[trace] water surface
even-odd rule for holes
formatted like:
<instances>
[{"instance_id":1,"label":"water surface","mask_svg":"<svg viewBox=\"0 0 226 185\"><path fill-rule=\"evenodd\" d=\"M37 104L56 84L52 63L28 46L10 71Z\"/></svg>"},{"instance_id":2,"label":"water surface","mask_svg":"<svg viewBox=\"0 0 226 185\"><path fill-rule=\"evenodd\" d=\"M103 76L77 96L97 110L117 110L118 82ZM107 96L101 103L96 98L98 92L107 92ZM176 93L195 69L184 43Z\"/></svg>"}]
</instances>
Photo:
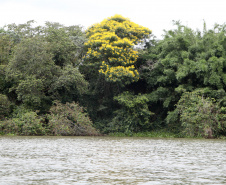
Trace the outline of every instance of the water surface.
<instances>
[{"instance_id":1,"label":"water surface","mask_svg":"<svg viewBox=\"0 0 226 185\"><path fill-rule=\"evenodd\" d=\"M29 184L99 184L134 184L148 184L153 185L168 184L226 184L226 140L220 140L181 139L163 139L141 138L125 138L103 137L0 137L0 185Z\"/></svg>"}]
</instances>

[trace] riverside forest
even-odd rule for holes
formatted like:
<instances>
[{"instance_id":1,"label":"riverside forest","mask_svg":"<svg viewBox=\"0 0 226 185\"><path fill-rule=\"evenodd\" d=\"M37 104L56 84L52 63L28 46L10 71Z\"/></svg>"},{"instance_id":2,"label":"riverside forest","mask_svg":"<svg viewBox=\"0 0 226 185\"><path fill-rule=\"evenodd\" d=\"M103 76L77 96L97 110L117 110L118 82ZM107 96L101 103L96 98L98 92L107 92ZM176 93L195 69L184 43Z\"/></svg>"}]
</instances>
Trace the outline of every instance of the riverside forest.
<instances>
[{"instance_id":1,"label":"riverside forest","mask_svg":"<svg viewBox=\"0 0 226 185\"><path fill-rule=\"evenodd\" d=\"M113 134L132 136L153 133L169 133L176 137L226 138L226 25L215 24L212 29L207 29L205 22L202 31L192 29L177 21L173 22L175 29L166 31L161 39L157 39L148 28L143 27L120 15L115 15L89 27L85 32L81 26L65 26L59 23L46 22L44 26L35 26L35 21L29 21L24 24L10 24L0 28L0 135L34 135L91 136Z\"/></svg>"}]
</instances>

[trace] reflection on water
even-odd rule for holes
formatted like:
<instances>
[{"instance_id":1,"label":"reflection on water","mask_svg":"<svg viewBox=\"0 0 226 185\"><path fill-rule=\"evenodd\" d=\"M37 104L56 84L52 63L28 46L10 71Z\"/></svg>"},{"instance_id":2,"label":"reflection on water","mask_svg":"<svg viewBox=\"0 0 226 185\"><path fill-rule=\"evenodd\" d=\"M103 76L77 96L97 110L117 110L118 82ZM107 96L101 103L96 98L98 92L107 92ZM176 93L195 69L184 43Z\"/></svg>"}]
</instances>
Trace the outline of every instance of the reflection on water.
<instances>
[{"instance_id":1,"label":"reflection on water","mask_svg":"<svg viewBox=\"0 0 226 185\"><path fill-rule=\"evenodd\" d=\"M124 138L102 137L0 137L0 185L23 184L91 184L148 184L152 185L159 184L217 184L226 184L226 140L205 140L183 139L161 139L139 138Z\"/></svg>"}]
</instances>

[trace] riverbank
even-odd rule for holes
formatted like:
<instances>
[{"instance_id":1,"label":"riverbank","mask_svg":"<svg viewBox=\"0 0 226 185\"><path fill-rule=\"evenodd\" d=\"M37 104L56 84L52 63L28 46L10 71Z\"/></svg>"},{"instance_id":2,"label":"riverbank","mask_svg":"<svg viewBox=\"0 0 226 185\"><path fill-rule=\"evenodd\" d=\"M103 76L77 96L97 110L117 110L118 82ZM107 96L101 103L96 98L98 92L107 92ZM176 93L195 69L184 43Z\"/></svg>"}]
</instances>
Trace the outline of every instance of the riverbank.
<instances>
[{"instance_id":1,"label":"riverbank","mask_svg":"<svg viewBox=\"0 0 226 185\"><path fill-rule=\"evenodd\" d=\"M204 139L204 138L205 137L193 137L185 136L181 134L176 134L171 132L167 132L163 130L158 130L160 131L143 132L133 133L118 133L120 132L113 133L109 133L108 136L117 137L142 137L159 138L189 138L200 139ZM215 138L205 138L205 139L225 139L226 141L226 136L219 136Z\"/></svg>"},{"instance_id":2,"label":"riverbank","mask_svg":"<svg viewBox=\"0 0 226 185\"><path fill-rule=\"evenodd\" d=\"M133 132L126 133L116 132L107 134L103 134L95 135L95 137L101 136L108 137L108 136L113 137L141 137L158 138L189 138L200 139L204 139L204 137L191 137L185 136L181 134L177 133L169 132L164 129L160 130L158 130L146 132L131 133ZM26 136L24 135L20 135L11 133L3 134L0 133L0 136ZM215 138L210 138L213 139L222 139L226 140L226 136L219 136ZM50 135L47 134L45 135L42 136L52 136L54 135ZM34 135L32 136L36 136L38 135ZM206 139L208 139L207 137Z\"/></svg>"},{"instance_id":3,"label":"riverbank","mask_svg":"<svg viewBox=\"0 0 226 185\"><path fill-rule=\"evenodd\" d=\"M109 133L108 136L119 137L145 137L162 138L179 138L181 137L177 134L171 132L167 132L164 130L158 130L154 131L144 132L133 133L131 132L127 133L123 133L119 132Z\"/></svg>"}]
</instances>

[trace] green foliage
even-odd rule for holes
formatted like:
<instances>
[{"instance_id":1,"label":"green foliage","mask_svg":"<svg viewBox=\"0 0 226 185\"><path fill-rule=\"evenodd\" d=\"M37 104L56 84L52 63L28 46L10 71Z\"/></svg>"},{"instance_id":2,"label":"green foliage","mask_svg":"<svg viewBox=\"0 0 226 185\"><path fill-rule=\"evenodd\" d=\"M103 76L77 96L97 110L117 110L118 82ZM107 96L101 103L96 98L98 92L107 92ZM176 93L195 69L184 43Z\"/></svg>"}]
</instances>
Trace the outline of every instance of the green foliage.
<instances>
[{"instance_id":1,"label":"green foliage","mask_svg":"<svg viewBox=\"0 0 226 185\"><path fill-rule=\"evenodd\" d=\"M176 109L172 111L168 111L168 114L166 118L167 128L171 131L175 133L181 133L182 131L180 119L179 115L180 117L179 111L180 110Z\"/></svg>"},{"instance_id":2,"label":"green foliage","mask_svg":"<svg viewBox=\"0 0 226 185\"><path fill-rule=\"evenodd\" d=\"M48 125L49 125L50 134L53 135L74 135L79 136L84 135L98 135L97 131L93 126L92 122L88 116L84 111L82 107L80 107L77 103L71 102L73 103L69 103L63 104L58 101L55 101L55 105L52 106L50 110L49 121Z\"/></svg>"},{"instance_id":3,"label":"green foliage","mask_svg":"<svg viewBox=\"0 0 226 185\"><path fill-rule=\"evenodd\" d=\"M166 31L163 39L157 42L151 42L141 58L147 63L140 67L141 78L147 82L147 91L150 102L149 105L154 112L169 124L173 127L179 128L177 117L174 117L175 104L179 101L183 93L187 92L191 92L198 88L202 88L207 90L206 95L211 98L215 98L217 102L222 102L221 105L225 104L225 94L226 85L225 81L226 65L226 53L225 47L226 39L224 25L220 26L219 25L212 30L201 32L196 30L196 32L189 28L180 24L180 22L173 22L178 29ZM222 97L220 92L224 94ZM173 120L175 125L172 125ZM164 118L168 115L167 119Z\"/></svg>"},{"instance_id":4,"label":"green foliage","mask_svg":"<svg viewBox=\"0 0 226 185\"><path fill-rule=\"evenodd\" d=\"M39 37L32 37L34 38L23 39L15 48L13 57L8 66L8 75L7 73L8 78L12 78L16 82L27 77L28 76L35 76L36 78L45 79L50 81L49 83L51 83L51 79L52 79L54 74L56 74L58 69L54 64L52 60L52 55L47 50L48 46L46 42Z\"/></svg>"},{"instance_id":5,"label":"green foliage","mask_svg":"<svg viewBox=\"0 0 226 185\"><path fill-rule=\"evenodd\" d=\"M23 114L17 114L17 116L13 118L6 120L4 120L0 122L0 133L7 134L26 135L26 136L33 135L45 135L46 133L46 131L44 127L43 126L43 119L39 116L38 116L36 112L30 111L26 112L21 113Z\"/></svg>"},{"instance_id":6,"label":"green foliage","mask_svg":"<svg viewBox=\"0 0 226 185\"><path fill-rule=\"evenodd\" d=\"M78 70L81 60L81 56L83 49L83 45L86 39L81 27L79 26L74 26L66 27L58 23L53 23L47 22L45 26L33 26L34 21L28 21L27 23L18 25L14 24L8 25L0 31L0 89L1 93L5 93L8 97L1 95L1 101L2 109L1 118L9 115L8 104L7 105L8 98L15 103L19 108L23 107L24 112L19 111L11 115L12 119L3 122L9 124L9 132L25 135L34 135L33 130L30 134L27 129L37 128L37 134L43 134L39 117L36 116L33 111L39 110L39 114L47 113L53 101L57 99L63 102L67 102L78 101L82 94L83 94L87 91L88 85L83 76ZM17 129L12 131L13 125L17 127ZM22 123L23 121L27 123L24 126ZM26 121L30 118L31 122ZM4 132L9 133L6 130ZM12 127L10 132L11 125Z\"/></svg>"},{"instance_id":7,"label":"green foliage","mask_svg":"<svg viewBox=\"0 0 226 185\"><path fill-rule=\"evenodd\" d=\"M0 92L3 93L7 93L9 84L7 83L6 78L6 69L7 65L0 65Z\"/></svg>"},{"instance_id":8,"label":"green foliage","mask_svg":"<svg viewBox=\"0 0 226 185\"><path fill-rule=\"evenodd\" d=\"M49 45L49 52L53 54L53 61L54 61L56 65L61 66L61 67L67 65L78 65L80 61L79 60L83 47L84 42L86 41L85 36L86 35L82 32L81 27L77 26L74 26L66 27L58 23L55 23L47 22L46 25L47 26L43 28L45 34L44 36Z\"/></svg>"},{"instance_id":9,"label":"green foliage","mask_svg":"<svg viewBox=\"0 0 226 185\"><path fill-rule=\"evenodd\" d=\"M51 84L49 92L51 93L54 99L60 100L63 102L71 102L79 99L77 98L88 91L88 83L84 78L84 77L75 66L74 68L72 65L68 65L64 67L60 70L60 72L58 78L56 78L54 82Z\"/></svg>"},{"instance_id":10,"label":"green foliage","mask_svg":"<svg viewBox=\"0 0 226 185\"><path fill-rule=\"evenodd\" d=\"M86 107L96 127L102 130L108 130L104 127L110 123L113 116L113 112L118 109L118 105L113 98L126 90L126 86L139 79L139 75L135 65L137 60L138 54L134 46L149 37L151 32L148 28L143 27L119 15L115 15L106 19L99 23L91 26L86 32L87 37L87 41L85 44L85 50L86 52L83 59L84 61L80 67L80 71L85 75L85 79L89 82L89 90L83 98L83 103Z\"/></svg>"},{"instance_id":11,"label":"green foliage","mask_svg":"<svg viewBox=\"0 0 226 185\"><path fill-rule=\"evenodd\" d=\"M43 90L44 86L41 79L35 79L35 77L33 76L28 76L25 80L21 80L16 89L16 92L18 96L18 100L22 101L22 102L30 107L39 108L41 105L43 95L44 97Z\"/></svg>"},{"instance_id":12,"label":"green foliage","mask_svg":"<svg viewBox=\"0 0 226 185\"><path fill-rule=\"evenodd\" d=\"M52 60L52 55L47 52L47 44L41 39L37 37L32 38L24 39L17 45L14 51L14 55L12 59L9 63L6 70L6 79L14 85L10 88L11 93L13 90L17 95L17 100L22 101L26 105L36 110L42 108L46 106L44 101L47 97L46 93L58 74L60 69L56 66Z\"/></svg>"},{"instance_id":13,"label":"green foliage","mask_svg":"<svg viewBox=\"0 0 226 185\"><path fill-rule=\"evenodd\" d=\"M1 33L0 31L0 65L7 64L8 64L9 60L11 56L10 54L11 54L12 49L14 45L14 41L10 34L6 33L8 32L3 32Z\"/></svg>"},{"instance_id":14,"label":"green foliage","mask_svg":"<svg viewBox=\"0 0 226 185\"><path fill-rule=\"evenodd\" d=\"M82 31L82 27L76 25L67 27L61 24L54 22L55 23L50 22L46 22L45 26L38 26L36 27L32 25L36 22L32 20L24 24L20 24L18 25L14 24L10 24L4 27L6 31L2 33L9 35L11 39L14 43L18 43L29 38L38 37L43 39L47 43L48 47L48 53L52 53L52 59L56 65L61 66L67 65L69 64L78 65L80 61L79 59L83 50L83 45L86 40L84 32ZM8 45L4 45L4 47ZM1 48L1 43L0 46Z\"/></svg>"},{"instance_id":15,"label":"green foliage","mask_svg":"<svg viewBox=\"0 0 226 185\"><path fill-rule=\"evenodd\" d=\"M11 110L10 111L11 102L9 101L7 96L2 94L0 94L0 120L1 120L8 116Z\"/></svg>"},{"instance_id":16,"label":"green foliage","mask_svg":"<svg viewBox=\"0 0 226 185\"><path fill-rule=\"evenodd\" d=\"M85 34L80 26L71 26L67 27L58 23L47 22L44 26L34 26L34 21L29 21L24 24L11 24L0 29L0 133L24 135L98 135L97 131L93 128L93 124L104 133L118 133L130 136L150 136L150 131L162 129L172 132L177 136L192 137L219 137L226 134L225 124L226 100L226 25L215 25L213 29L207 30L205 24L203 32L194 31L178 22L173 22L177 29L166 31L164 37L161 41L151 37L151 30L142 27L119 15L116 15L90 27ZM89 114L85 113L79 104L86 107Z\"/></svg>"},{"instance_id":17,"label":"green foliage","mask_svg":"<svg viewBox=\"0 0 226 185\"><path fill-rule=\"evenodd\" d=\"M14 85L10 88L10 92L15 92L17 96L17 101L21 102L34 110L39 110L46 111L49 107L53 99L58 99L64 102L78 100L78 97L87 90L88 84L78 70L74 65L76 60L75 53L77 47L73 43L65 29L61 27L60 30L50 27L46 28L46 37L37 35L37 36L34 35L30 38L25 37L14 49L13 57L8 64L6 72L6 79ZM64 55L65 60L56 60L56 54L54 48L56 46L55 42L58 42L57 49L58 51L60 47L64 50L66 46L59 40L65 40L73 45L73 49L65 51L65 53L60 53L61 59ZM52 38L51 33L57 33L61 30L63 34L49 41L48 36ZM67 53L74 49L74 53L70 53L70 60ZM73 30L70 31L75 34ZM69 43L65 44L69 46ZM72 56L74 57L72 61Z\"/></svg>"},{"instance_id":18,"label":"green foliage","mask_svg":"<svg viewBox=\"0 0 226 185\"><path fill-rule=\"evenodd\" d=\"M43 32L40 26L36 27L35 27L32 25L36 22L34 20L30 20L25 23L16 25L15 23L9 24L5 26L5 28L9 33L13 34L16 39L17 37L17 42L19 42L23 39L26 38L30 38L36 35L41 35Z\"/></svg>"},{"instance_id":19,"label":"green foliage","mask_svg":"<svg viewBox=\"0 0 226 185\"><path fill-rule=\"evenodd\" d=\"M110 124L111 130L115 132L127 132L125 133L132 132L136 132L148 129L150 129L152 125L151 120L151 116L154 114L150 111L149 111L147 103L148 103L148 98L144 95L138 94L140 95L134 95L128 92L125 92L114 98L120 105L122 107L116 111L115 112L115 116Z\"/></svg>"},{"instance_id":20,"label":"green foliage","mask_svg":"<svg viewBox=\"0 0 226 185\"><path fill-rule=\"evenodd\" d=\"M225 107L221 107L216 103L214 99L206 98L205 98L201 92L197 90L191 93L184 93L181 98L177 105L177 108L182 126L183 127L183 131L185 135L193 137L196 136L200 136L210 138L218 136L220 132L225 132L226 130L226 124L225 119L226 121Z\"/></svg>"}]
</instances>

